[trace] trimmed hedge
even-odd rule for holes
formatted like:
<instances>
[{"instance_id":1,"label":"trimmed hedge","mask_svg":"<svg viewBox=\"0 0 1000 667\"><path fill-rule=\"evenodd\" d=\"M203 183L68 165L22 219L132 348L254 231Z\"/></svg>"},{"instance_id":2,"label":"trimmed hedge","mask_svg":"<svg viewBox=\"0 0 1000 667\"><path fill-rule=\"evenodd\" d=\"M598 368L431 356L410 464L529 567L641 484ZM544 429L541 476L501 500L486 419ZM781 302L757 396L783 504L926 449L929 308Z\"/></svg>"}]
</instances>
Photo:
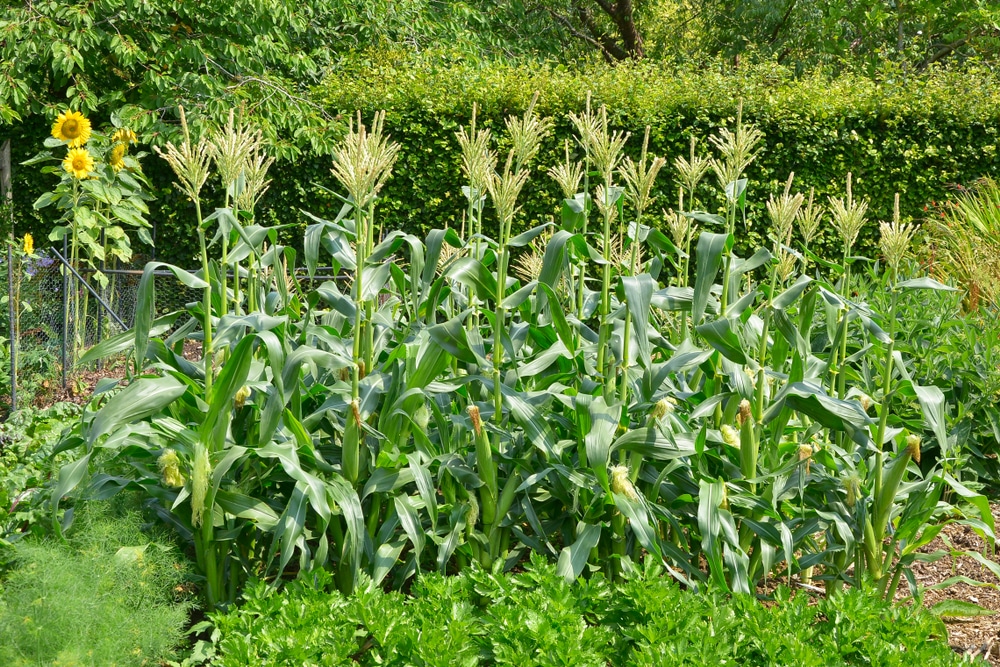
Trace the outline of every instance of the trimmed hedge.
<instances>
[{"instance_id":1,"label":"trimmed hedge","mask_svg":"<svg viewBox=\"0 0 1000 667\"><path fill-rule=\"evenodd\" d=\"M469 120L473 99L480 104L480 123L502 133L504 115L523 111L535 90L540 91L539 112L553 117L557 125L535 165L537 175L526 189L522 224L537 222L556 212L558 189L543 172L563 158L563 141L572 140L573 130L566 113L582 110L589 90L595 105L606 104L614 125L631 132L630 153L638 154L645 125L652 125L650 152L667 157L669 165L658 179L659 207L676 205L674 158L688 154L690 136L697 137L702 154L711 152L707 139L721 126L732 126L741 99L746 120L756 123L764 133L763 152L749 170L749 233L740 240L755 247L769 227L763 207L770 193L779 191L791 170L796 173L796 189L815 187L820 197L843 195L846 172L854 172L856 194L869 198L871 220L890 219L894 192L900 191L903 216L919 218L928 202L946 197L951 185L971 183L985 174L1000 172L997 148L1000 117L1000 78L988 71L933 72L920 78L887 72L881 82L849 75L831 79L819 72L796 80L787 70L772 65L732 72L666 69L652 62L571 72L560 68L517 66L481 68L445 63L418 68L406 60L376 60L363 75L331 78L323 92L323 103L345 114L358 107L368 114L379 108L388 108L386 125L403 147L401 162L385 190L380 211L396 226L413 229L460 224L463 209L459 185L463 183L454 131ZM714 175L704 181L701 201L722 205ZM871 223L862 235L860 251L871 250L878 226ZM843 251L827 233L825 251L836 256Z\"/></svg>"},{"instance_id":2,"label":"trimmed hedge","mask_svg":"<svg viewBox=\"0 0 1000 667\"><path fill-rule=\"evenodd\" d=\"M744 118L757 124L765 135L763 152L749 170L748 233L740 236L747 246L759 245L768 231L764 203L794 169L797 189L815 187L821 199L842 194L847 170L855 174L855 193L869 199L871 221L890 218L894 191L901 192L903 216L919 218L928 202L945 198L952 184L968 184L985 174L999 174L1000 77L988 70L936 71L919 77L896 71L883 72L878 81L847 74L833 79L819 72L798 79L778 66L760 66L735 72L673 69L649 62L575 71L544 65L469 65L435 57L379 52L338 71L314 91L314 97L339 114L343 124L359 108L367 121L376 109L388 109L386 128L402 146L400 159L379 203L378 215L387 227L418 232L443 225L460 228L465 209L456 128L468 122L473 101L480 105L479 122L502 134L505 115L522 112L535 90L541 93L538 109L557 123L534 165L535 174L524 192L520 225L526 228L557 213L558 189L544 172L563 157L562 143L573 138L567 112L582 110L588 90L596 105L607 104L614 125L632 132L628 150L637 154L645 124L652 125L651 152L669 158L687 154L690 135L700 138L699 151L709 153L708 137L734 121L739 99L744 101ZM268 220L305 225L300 208L322 216L334 215L341 204L316 184L335 187L326 155L309 155L292 163L281 163L273 169L273 183L262 207ZM158 222L159 258L184 263L194 254L194 230L190 206L169 186L172 176L158 158L146 158L147 170L157 187L153 216ZM30 210L31 202L50 182L34 168L21 168L15 181L18 229L46 237L46 224ZM48 127L36 119L16 129L15 162L35 153ZM676 188L672 166L661 172L656 209L674 205ZM703 184L702 200L709 209L721 204L712 175ZM878 226L871 223L862 234L858 251L871 253ZM839 256L839 245L828 231L821 241L821 252ZM300 238L300 230L289 230L288 239Z\"/></svg>"}]
</instances>

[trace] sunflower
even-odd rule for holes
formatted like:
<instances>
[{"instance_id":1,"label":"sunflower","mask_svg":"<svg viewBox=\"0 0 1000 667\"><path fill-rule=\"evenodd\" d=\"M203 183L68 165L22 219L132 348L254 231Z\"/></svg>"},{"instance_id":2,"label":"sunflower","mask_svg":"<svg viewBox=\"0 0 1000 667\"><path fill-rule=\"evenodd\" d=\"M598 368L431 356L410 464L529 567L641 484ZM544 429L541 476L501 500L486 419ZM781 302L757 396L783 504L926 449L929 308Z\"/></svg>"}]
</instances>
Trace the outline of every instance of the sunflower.
<instances>
[{"instance_id":1,"label":"sunflower","mask_svg":"<svg viewBox=\"0 0 1000 667\"><path fill-rule=\"evenodd\" d=\"M52 128L52 136L59 140L67 142L70 148L78 148L87 142L91 134L91 122L79 112L70 111L59 114Z\"/></svg>"},{"instance_id":2,"label":"sunflower","mask_svg":"<svg viewBox=\"0 0 1000 667\"><path fill-rule=\"evenodd\" d=\"M90 173L94 170L94 160L86 148L72 148L68 153L66 157L63 161L63 168L75 178L81 180L87 178Z\"/></svg>"},{"instance_id":3,"label":"sunflower","mask_svg":"<svg viewBox=\"0 0 1000 667\"><path fill-rule=\"evenodd\" d=\"M109 160L109 164L116 173L120 171L124 166L124 161L123 159L127 148L126 144L118 143L112 149Z\"/></svg>"},{"instance_id":4,"label":"sunflower","mask_svg":"<svg viewBox=\"0 0 1000 667\"><path fill-rule=\"evenodd\" d=\"M129 144L129 143L133 144L137 143L137 135L131 129L125 128L120 128L113 133L112 141L116 143Z\"/></svg>"}]
</instances>

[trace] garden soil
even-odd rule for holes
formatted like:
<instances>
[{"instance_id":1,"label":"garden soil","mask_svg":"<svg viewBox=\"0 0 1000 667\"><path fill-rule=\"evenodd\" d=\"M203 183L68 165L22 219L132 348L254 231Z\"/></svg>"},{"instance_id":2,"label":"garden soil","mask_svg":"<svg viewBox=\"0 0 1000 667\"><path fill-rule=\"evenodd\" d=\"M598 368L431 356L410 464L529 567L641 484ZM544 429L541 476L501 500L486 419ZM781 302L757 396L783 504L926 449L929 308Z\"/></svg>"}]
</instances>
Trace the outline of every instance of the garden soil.
<instances>
[{"instance_id":1,"label":"garden soil","mask_svg":"<svg viewBox=\"0 0 1000 667\"><path fill-rule=\"evenodd\" d=\"M980 563L968 556L950 556L957 551L975 551L994 561L1000 562L999 554L987 552L987 545L970 527L949 523L934 541L920 550L925 553L946 552L944 557L934 562L916 562L912 570L919 586L926 588L957 576L964 576L984 585L957 583L941 590L924 590L923 603L930 608L942 600L955 600L972 603L991 611L992 615L961 619L945 619L949 634L948 640L953 649L964 654L985 658L992 665L1000 667L1000 580ZM1000 526L1000 504L992 506L995 523ZM909 595L904 582L896 596L901 599Z\"/></svg>"},{"instance_id":2,"label":"garden soil","mask_svg":"<svg viewBox=\"0 0 1000 667\"><path fill-rule=\"evenodd\" d=\"M70 402L82 405L88 403L98 382L105 378L122 379L126 376L125 359L116 359L115 363L105 364L99 369L91 367L83 367L75 370L68 387L64 388L56 382L44 384L42 388L43 393L33 397L32 404L36 407L45 407L57 402ZM183 357L192 361L200 359L201 353L201 346L199 342L185 341Z\"/></svg>"}]
</instances>

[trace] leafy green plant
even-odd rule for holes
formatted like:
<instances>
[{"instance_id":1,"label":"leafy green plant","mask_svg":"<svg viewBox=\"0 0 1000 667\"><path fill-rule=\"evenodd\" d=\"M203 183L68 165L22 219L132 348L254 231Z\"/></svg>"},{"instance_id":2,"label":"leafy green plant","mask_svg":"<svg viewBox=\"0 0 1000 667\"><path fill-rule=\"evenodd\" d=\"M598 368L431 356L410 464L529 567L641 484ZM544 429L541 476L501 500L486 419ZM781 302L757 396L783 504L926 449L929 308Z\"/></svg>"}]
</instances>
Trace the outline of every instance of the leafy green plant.
<instances>
[{"instance_id":1,"label":"leafy green plant","mask_svg":"<svg viewBox=\"0 0 1000 667\"><path fill-rule=\"evenodd\" d=\"M0 539L16 539L28 532L43 532L47 524L44 520L47 515L45 508L51 479L68 457L64 455L53 457L52 453L63 432L81 412L80 406L70 403L57 403L47 408L22 408L9 415L0 426Z\"/></svg>"},{"instance_id":2,"label":"leafy green plant","mask_svg":"<svg viewBox=\"0 0 1000 667\"><path fill-rule=\"evenodd\" d=\"M685 591L656 568L615 585L601 577L569 584L550 566L537 559L516 575L470 568L458 576L420 575L409 594L387 593L366 582L350 597L324 591L330 579L323 574L293 583L280 592L260 581L248 586L242 605L226 613L213 614L212 640L198 649L220 667L264 663L280 666L306 664L359 665L583 665L604 667L727 664L825 664L958 665L963 660L944 643L944 628L938 619L920 608L896 607L857 590L812 602L804 593L793 597L780 587L767 607L753 598Z\"/></svg>"},{"instance_id":3,"label":"leafy green plant","mask_svg":"<svg viewBox=\"0 0 1000 667\"><path fill-rule=\"evenodd\" d=\"M502 143L472 126L458 134L468 177L469 238L451 229L432 230L425 238L379 228L379 195L398 161L379 114L369 129L360 117L334 152L334 174L346 193L339 216L307 227L302 261L311 278L323 262L338 277L315 286L295 278L296 253L256 220L238 195L253 169L234 128L196 138L185 120L184 142L164 151L195 211L203 267L198 275L169 267L186 286L202 290L201 302L154 321L153 262L143 276L135 330L100 344L87 358L133 350L134 372L126 388L100 392L61 448L79 457L61 468L52 507L79 485L101 494L128 487L144 490L159 515L193 545L209 609L233 602L247 577L279 578L330 569L340 590L349 594L363 576L398 587L421 571L460 571L473 562L510 569L534 553L551 558L567 581L599 574L616 582L646 563L658 563L685 585L749 594L773 577L817 579L834 592L846 583L892 597L904 577L917 595L908 567L945 521L962 521L992 542L995 529L986 499L954 477L947 456L921 470L923 432L949 443L947 397L939 386L914 379L896 345L897 309L915 293L953 289L930 278L900 275L914 230L897 215L881 226L882 250L890 266L888 312L878 313L851 294L858 277L855 240L868 223L864 204L849 191L829 205L842 237L839 263L828 262L805 247L826 213L791 187L767 203L772 243L747 257L738 250L737 221L750 214L747 166L756 158L759 133L741 119L714 138L713 167L724 202L721 211L676 211L700 225L692 256L645 221L660 160L646 147L637 161L621 158L626 136L612 131L600 106L578 118L583 165L567 164L561 219L513 234L531 163L550 123L535 111L509 118ZM224 207L202 217L201 191L213 161L230 184ZM502 224L499 240L482 231L480 216L491 209ZM186 342L201 345L201 359L183 357ZM668 268L688 265L694 279L673 275ZM500 170L493 157L502 145L510 150ZM514 256L535 269L510 272Z\"/></svg>"},{"instance_id":4,"label":"leafy green plant","mask_svg":"<svg viewBox=\"0 0 1000 667\"><path fill-rule=\"evenodd\" d=\"M92 502L78 509L77 519L68 544L53 540L24 540L15 546L15 566L4 579L0 608L0 658L7 665L144 665L171 657L181 641L189 607L175 589L184 583L185 565L174 547L160 535L152 539L142 532L142 517L136 512L126 510L122 504Z\"/></svg>"},{"instance_id":5,"label":"leafy green plant","mask_svg":"<svg viewBox=\"0 0 1000 667\"><path fill-rule=\"evenodd\" d=\"M975 311L966 312L968 291L935 291L910 292L906 299L898 301L896 310L897 350L903 354L907 370L916 383L939 386L951 411L947 415L947 442L939 443L934 432L923 428L922 438L933 460L940 460L943 469L967 485L994 485L998 475L994 455L996 450L998 417L996 405L1000 379L995 372L997 331L992 307L983 303ZM858 283L861 299L880 312L888 311L892 292L887 286L887 277L872 270ZM912 432L920 432L922 428L920 415L905 396L892 407Z\"/></svg>"},{"instance_id":6,"label":"leafy green plant","mask_svg":"<svg viewBox=\"0 0 1000 667\"><path fill-rule=\"evenodd\" d=\"M960 189L956 196L941 202L932 202L929 218L927 246L924 259L934 271L948 279L956 281L966 292L965 309L970 312L976 311L982 302L994 307L1000 302L1000 255L994 239L1000 223L997 207L1000 202L1000 185L988 176L980 179L968 189Z\"/></svg>"},{"instance_id":7,"label":"leafy green plant","mask_svg":"<svg viewBox=\"0 0 1000 667\"><path fill-rule=\"evenodd\" d=\"M118 116L113 114L111 130L105 133L94 132L90 120L78 111L67 110L59 115L45 144L48 149L67 147L67 154L60 156L47 149L21 164L30 165L56 160L61 162L60 167L48 166L42 168L43 173L60 175L59 183L36 200L34 206L37 211L53 205L63 213L48 237L52 242L68 238L69 256L65 258L78 273L86 266L94 271L93 276L103 291L110 279L100 270L107 263L127 262L132 258L131 240L126 230L130 228L147 244L152 245L145 216L148 212L148 182L142 173L139 161L145 154L130 155L127 148L138 141L135 133L122 125ZM64 321L73 323L75 357L81 354L86 344L89 291L76 286L65 301Z\"/></svg>"}]
</instances>

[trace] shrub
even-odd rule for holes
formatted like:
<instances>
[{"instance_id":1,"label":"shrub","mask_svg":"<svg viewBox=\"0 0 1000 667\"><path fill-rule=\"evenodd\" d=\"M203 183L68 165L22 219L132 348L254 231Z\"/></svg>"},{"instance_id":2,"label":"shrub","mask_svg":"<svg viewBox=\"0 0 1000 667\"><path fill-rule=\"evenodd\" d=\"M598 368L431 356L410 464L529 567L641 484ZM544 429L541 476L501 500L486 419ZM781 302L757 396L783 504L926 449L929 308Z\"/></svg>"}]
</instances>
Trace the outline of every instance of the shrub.
<instances>
[{"instance_id":1,"label":"shrub","mask_svg":"<svg viewBox=\"0 0 1000 667\"><path fill-rule=\"evenodd\" d=\"M387 108L387 128L403 146L397 171L385 189L380 209L387 225L412 231L461 224L464 199L454 184L461 181L454 131L469 119L473 102L478 102L480 124L500 130L505 114L522 112L536 90L540 92L539 113L555 118L556 130L539 155L538 175L561 160L563 143L572 140L572 126L565 114L582 110L589 90L596 105L607 104L614 126L633 132L628 150L638 154L644 125L651 124L650 153L674 158L688 155L690 137L705 137L731 122L742 99L745 117L764 132L764 149L749 176L756 184L748 216L751 233L742 240L750 248L761 244L766 226L763 204L769 193L777 192L792 170L800 188L815 187L821 197L841 194L844 172L854 171L856 191L871 200L871 218L888 221L892 215L893 193L900 192L903 217L921 217L924 203L946 198L950 183L969 183L1000 168L996 145L1000 118L995 75L987 71L935 72L920 78L887 69L875 80L848 74L834 78L818 72L797 79L785 68L767 65L735 71L677 69L652 62L575 72L555 67L525 65L481 67L379 54L370 60L368 68L345 75L334 73L319 92L325 104L343 114ZM555 184L539 177L528 193L523 220L528 227L556 213L550 202L559 201ZM659 181L659 207L676 206L676 175L669 167ZM714 182L705 184L703 204L715 209ZM870 250L876 237L870 229L859 250ZM834 252L833 236L826 236L823 254ZM703 141L697 151L710 154L710 147Z\"/></svg>"},{"instance_id":2,"label":"shrub","mask_svg":"<svg viewBox=\"0 0 1000 667\"><path fill-rule=\"evenodd\" d=\"M763 203L795 170L800 187L815 187L819 196L841 193L843 173L854 170L857 191L871 200L873 219L887 220L891 217L893 192L901 192L903 217L920 217L927 201L946 199L950 183L969 183L1000 168L996 139L1000 130L1000 94L996 75L986 70L934 71L920 77L887 68L872 79L846 73L834 79L820 72L796 78L789 70L768 64L731 72L712 67L698 70L648 63L572 71L548 65L465 64L434 54L415 56L389 52L369 52L346 62L313 95L345 122L359 108L369 118L374 110L387 108L386 128L402 146L401 161L382 194L380 219L386 228L422 232L438 227L460 228L465 210L454 131L469 119L473 102L479 103L481 125L500 129L506 114L523 112L534 91L540 91L539 111L556 119L556 132L545 144L535 169L539 175L561 159L564 141L572 139L566 112L582 110L587 91L612 111L612 124L633 133L629 150L637 154L644 125L652 124L651 153L672 158L688 154L690 136L703 137L730 123L742 98L747 117L764 131L765 150L749 176L759 185L749 211L745 246L754 248L764 235ZM283 239L297 246L306 221L302 207L322 217L334 217L342 203L319 186L331 184L329 156L307 152L293 162L280 162L272 172L273 183L261 206L266 220L293 224ZM150 206L160 259L190 266L197 253L197 237L191 221L191 205L171 184L167 167L148 160L147 169L157 201ZM30 209L37 196L51 187L51 178L31 169L18 169L14 185L19 232L32 231L41 245L52 225ZM555 186L542 176L529 189L518 224L525 228L554 214ZM34 116L12 130L15 162L31 157L48 130L45 119ZM676 206L676 187L668 177L660 179L658 207ZM835 254L833 238L827 235L816 249ZM874 235L863 236L860 251L872 250ZM706 189L704 205L714 207L718 199ZM697 150L710 152L703 142Z\"/></svg>"},{"instance_id":3,"label":"shrub","mask_svg":"<svg viewBox=\"0 0 1000 667\"><path fill-rule=\"evenodd\" d=\"M175 589L182 583L185 569L175 549L167 542L143 534L141 515L118 504L93 502L81 510L68 545L52 540L32 540L19 543L16 548L16 567L9 574L0 593L0 663L14 667L41 665L117 666L150 665L172 656L182 637L187 618L187 604L178 601Z\"/></svg>"}]
</instances>

